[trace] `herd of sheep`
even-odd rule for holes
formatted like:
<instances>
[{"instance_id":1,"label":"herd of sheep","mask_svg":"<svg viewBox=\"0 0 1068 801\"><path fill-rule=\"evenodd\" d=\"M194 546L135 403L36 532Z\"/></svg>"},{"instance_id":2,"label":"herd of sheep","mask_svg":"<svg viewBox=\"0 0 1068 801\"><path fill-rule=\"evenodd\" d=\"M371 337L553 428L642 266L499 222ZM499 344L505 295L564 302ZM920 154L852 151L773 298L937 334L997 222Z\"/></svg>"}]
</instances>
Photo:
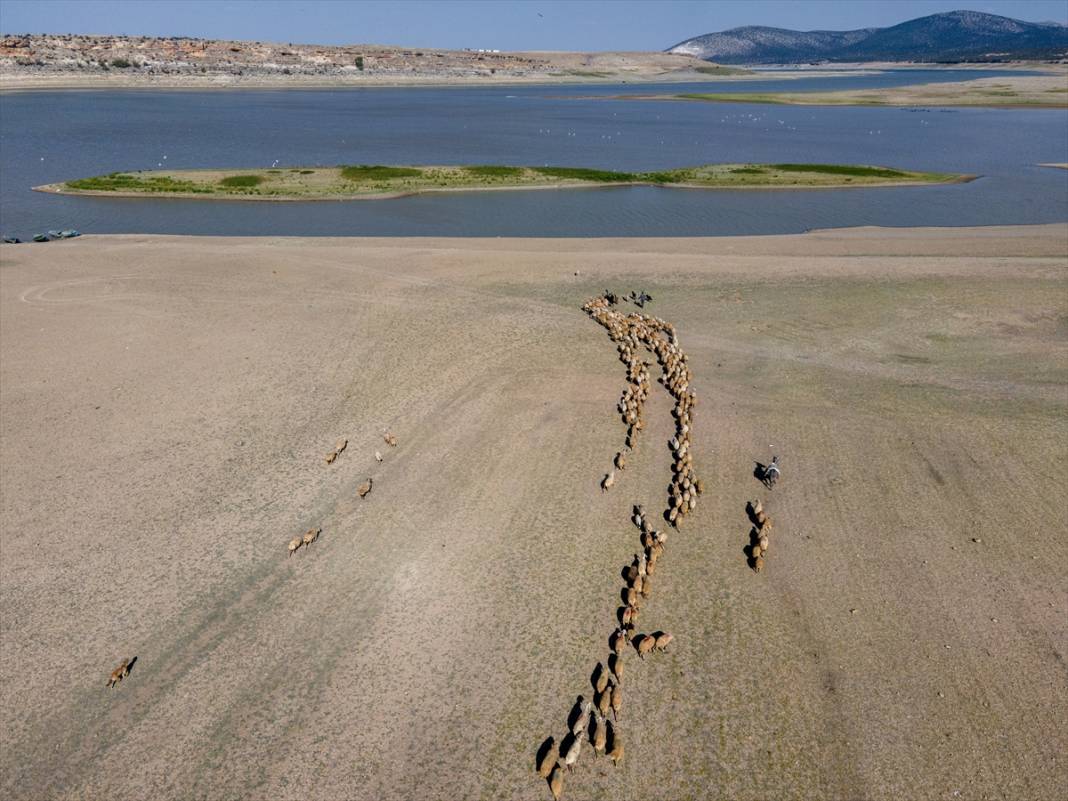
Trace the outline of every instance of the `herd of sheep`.
<instances>
[{"instance_id":1,"label":"herd of sheep","mask_svg":"<svg viewBox=\"0 0 1068 801\"><path fill-rule=\"evenodd\" d=\"M693 410L696 405L696 393L690 386L692 375L672 324L641 312L625 313L617 308L622 298L607 292L583 305L583 310L607 330L627 370L627 383L617 408L627 428L626 449L616 454L612 467L600 482L602 491L609 491L615 484L617 471L625 471L627 458L645 424L644 404L650 392L650 362L642 357L652 353L661 369L660 382L674 399L675 434L669 442L673 463L665 520L676 529L696 505L702 486L694 471L690 443ZM634 506L631 520L639 530L641 548L622 572L626 582L621 592L622 605L617 612L618 623L609 638L607 668L599 662L592 675L593 700L579 696L568 717L567 734L558 744L552 736L544 741L536 757L536 768L557 801L562 794L564 771L573 771L586 740L597 754L605 754L617 765L625 750L618 728L621 714L624 655L632 646L641 658L654 651L666 651L674 635L660 631L647 634L635 634L641 608L650 595L657 564L664 551L668 533L657 530L641 505Z\"/></svg>"}]
</instances>

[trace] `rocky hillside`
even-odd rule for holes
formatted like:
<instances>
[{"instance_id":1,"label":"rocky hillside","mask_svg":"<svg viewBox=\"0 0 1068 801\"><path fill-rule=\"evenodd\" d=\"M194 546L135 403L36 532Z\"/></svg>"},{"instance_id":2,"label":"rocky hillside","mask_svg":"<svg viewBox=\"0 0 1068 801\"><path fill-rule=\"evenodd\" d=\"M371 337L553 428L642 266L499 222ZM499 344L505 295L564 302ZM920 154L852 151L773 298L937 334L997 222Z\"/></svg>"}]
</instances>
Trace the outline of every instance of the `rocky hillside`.
<instances>
[{"instance_id":1,"label":"rocky hillside","mask_svg":"<svg viewBox=\"0 0 1068 801\"><path fill-rule=\"evenodd\" d=\"M656 52L638 53L521 53L490 50L438 50L366 45L337 46L151 37L10 34L0 37L0 76L14 85L19 79L47 78L98 79L103 82L190 84L209 82L223 84L260 82L281 85L328 81L353 84L414 81L601 80L670 80L699 78L716 70L703 61L689 56Z\"/></svg>"},{"instance_id":2,"label":"rocky hillside","mask_svg":"<svg viewBox=\"0 0 1068 801\"><path fill-rule=\"evenodd\" d=\"M893 61L934 62L975 61L1000 61L1026 59L1063 59L1068 57L1068 27L1055 23L1033 23L972 11L955 11L915 19L887 28L873 28L848 31L802 31L756 26L743 27L696 37L677 44L666 52L688 55L724 63L779 63Z\"/></svg>"}]
</instances>

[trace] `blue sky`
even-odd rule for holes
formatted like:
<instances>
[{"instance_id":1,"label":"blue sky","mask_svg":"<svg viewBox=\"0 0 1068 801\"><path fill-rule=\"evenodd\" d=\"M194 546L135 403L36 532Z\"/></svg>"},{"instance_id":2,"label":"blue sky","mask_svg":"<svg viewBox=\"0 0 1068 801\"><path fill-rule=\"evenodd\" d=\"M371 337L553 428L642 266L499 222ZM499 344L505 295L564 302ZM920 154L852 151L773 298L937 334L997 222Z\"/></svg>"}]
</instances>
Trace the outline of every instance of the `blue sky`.
<instances>
[{"instance_id":1,"label":"blue sky","mask_svg":"<svg viewBox=\"0 0 1068 801\"><path fill-rule=\"evenodd\" d=\"M0 0L0 32L113 33L311 43L374 43L449 48L472 47L557 50L659 50L699 34L752 24L801 29L845 29L890 25L927 14L963 8L1029 20L1068 22L1068 0L1051 0L865 0L573 0L365 0L359 3L335 0Z\"/></svg>"}]
</instances>

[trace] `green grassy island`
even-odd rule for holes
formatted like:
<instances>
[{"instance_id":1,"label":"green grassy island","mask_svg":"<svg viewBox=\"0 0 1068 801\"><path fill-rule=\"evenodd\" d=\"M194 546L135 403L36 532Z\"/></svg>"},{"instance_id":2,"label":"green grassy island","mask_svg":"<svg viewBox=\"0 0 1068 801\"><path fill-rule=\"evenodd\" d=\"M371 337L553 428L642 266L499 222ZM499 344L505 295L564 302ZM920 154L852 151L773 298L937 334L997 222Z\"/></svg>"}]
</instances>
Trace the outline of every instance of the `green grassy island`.
<instances>
[{"instance_id":1,"label":"green grassy island","mask_svg":"<svg viewBox=\"0 0 1068 801\"><path fill-rule=\"evenodd\" d=\"M453 166L394 166L372 165L251 170L188 170L120 172L37 187L38 191L85 195L179 197L263 200L330 200L388 198L424 192L553 188L623 185L649 185L684 188L779 188L790 189L937 184L967 181L975 176L902 170L873 166L815 164L715 164L653 172L634 173L570 167L528 167L493 165Z\"/></svg>"}]
</instances>

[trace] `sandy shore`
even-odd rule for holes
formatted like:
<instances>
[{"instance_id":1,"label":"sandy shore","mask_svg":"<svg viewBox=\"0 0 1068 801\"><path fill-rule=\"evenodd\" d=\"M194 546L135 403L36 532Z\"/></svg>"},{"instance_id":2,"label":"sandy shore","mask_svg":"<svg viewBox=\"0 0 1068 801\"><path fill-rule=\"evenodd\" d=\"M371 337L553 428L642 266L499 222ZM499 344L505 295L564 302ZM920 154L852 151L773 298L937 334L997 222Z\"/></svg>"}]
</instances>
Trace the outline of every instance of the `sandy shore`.
<instances>
[{"instance_id":1,"label":"sandy shore","mask_svg":"<svg viewBox=\"0 0 1068 801\"><path fill-rule=\"evenodd\" d=\"M624 566L637 546L629 507L663 508L668 477L669 399L654 384L646 431L609 494L597 487L625 433L614 409L625 379L612 342L578 307L604 289L649 291L652 312L676 324L700 398L693 433L694 464L707 485L700 508L670 541L638 628L675 633L670 652L627 661L621 729L627 754L618 768L585 750L563 799L1054 799L1068 783L1066 566L1068 225L977 229L854 229L775 237L680 239L248 239L117 236L0 247L0 604L0 795L6 798L550 799L532 764L539 743L564 734L566 713L606 651ZM757 576L746 564L746 500L760 496L777 524L766 570ZM780 453L785 477L771 494L752 478L753 463ZM288 559L285 543L314 524L323 526L319 541ZM103 687L119 659L137 655L134 671L116 690ZM341 435L350 445L333 466L322 459ZM361 502L354 488L371 475L375 490Z\"/></svg>"},{"instance_id":2,"label":"sandy shore","mask_svg":"<svg viewBox=\"0 0 1068 801\"><path fill-rule=\"evenodd\" d=\"M713 91L708 93L715 102L761 102L797 105L875 105L898 106L965 106L999 108L1027 107L1032 108L1068 108L1068 67L1046 68L1043 75L1013 75L956 82L918 84L896 87L816 92L780 92L755 94L717 94ZM670 95L651 95L642 97L629 97L626 99L678 99Z\"/></svg>"}]
</instances>

